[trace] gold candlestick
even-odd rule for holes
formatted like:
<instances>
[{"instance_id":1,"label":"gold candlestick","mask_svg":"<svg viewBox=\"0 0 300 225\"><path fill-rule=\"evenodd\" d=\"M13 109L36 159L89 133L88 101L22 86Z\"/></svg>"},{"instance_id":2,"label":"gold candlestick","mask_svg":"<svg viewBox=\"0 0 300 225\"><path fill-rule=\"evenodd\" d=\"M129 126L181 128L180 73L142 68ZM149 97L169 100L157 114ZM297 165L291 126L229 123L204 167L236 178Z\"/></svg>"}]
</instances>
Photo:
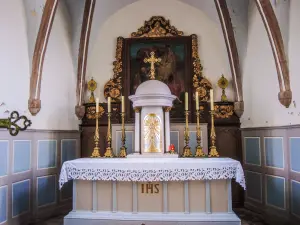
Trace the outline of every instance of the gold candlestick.
<instances>
[{"instance_id":1,"label":"gold candlestick","mask_svg":"<svg viewBox=\"0 0 300 225\"><path fill-rule=\"evenodd\" d=\"M107 137L106 136L107 146L106 151L104 155L104 157L109 158L113 158L114 156L113 150L111 146L112 139L111 130L111 112L109 112L107 113L108 117L108 122Z\"/></svg>"},{"instance_id":2,"label":"gold candlestick","mask_svg":"<svg viewBox=\"0 0 300 225\"><path fill-rule=\"evenodd\" d=\"M94 138L95 146L91 157L94 158L98 158L102 157L100 155L98 144L99 144L99 128L98 124L99 116L99 112L96 112L95 116L96 122L95 133Z\"/></svg>"},{"instance_id":3,"label":"gold candlestick","mask_svg":"<svg viewBox=\"0 0 300 225\"><path fill-rule=\"evenodd\" d=\"M210 139L211 143L209 157L219 157L219 153L218 153L215 145L216 143L216 136L214 122L214 117L215 111L212 107L211 113L210 111L211 115L211 130Z\"/></svg>"},{"instance_id":4,"label":"gold candlestick","mask_svg":"<svg viewBox=\"0 0 300 225\"><path fill-rule=\"evenodd\" d=\"M121 113L122 121L122 138L121 136L122 146L121 145L120 150L119 157L124 158L127 156L127 152L126 151L127 149L125 145L126 140L125 125L125 113L123 112Z\"/></svg>"},{"instance_id":5,"label":"gold candlestick","mask_svg":"<svg viewBox=\"0 0 300 225\"><path fill-rule=\"evenodd\" d=\"M192 157L192 153L190 149L189 142L189 134L188 119L189 111L187 110L185 110L186 122L185 130L184 133L184 137L186 145L184 146L183 151L182 157Z\"/></svg>"},{"instance_id":6,"label":"gold candlestick","mask_svg":"<svg viewBox=\"0 0 300 225\"><path fill-rule=\"evenodd\" d=\"M197 109L196 114L197 121L196 130L197 143L195 157L204 157L205 155L203 151L203 149L201 145L201 135L200 118L200 111L201 110Z\"/></svg>"}]
</instances>

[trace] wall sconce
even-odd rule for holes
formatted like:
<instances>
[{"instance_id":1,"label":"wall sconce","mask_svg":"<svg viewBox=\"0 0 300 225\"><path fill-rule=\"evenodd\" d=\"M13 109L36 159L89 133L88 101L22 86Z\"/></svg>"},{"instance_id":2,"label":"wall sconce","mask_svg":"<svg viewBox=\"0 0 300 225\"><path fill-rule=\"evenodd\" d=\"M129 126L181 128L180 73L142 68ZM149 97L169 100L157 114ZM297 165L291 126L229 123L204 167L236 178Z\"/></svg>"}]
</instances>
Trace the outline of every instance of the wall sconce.
<instances>
[{"instance_id":1,"label":"wall sconce","mask_svg":"<svg viewBox=\"0 0 300 225\"><path fill-rule=\"evenodd\" d=\"M25 116L19 116L19 114L17 111L13 111L10 116L6 119L0 119L0 128L4 128L8 129L10 134L13 136L18 136L16 135L20 132L18 131L23 131L27 129L33 123Z\"/></svg>"}]
</instances>

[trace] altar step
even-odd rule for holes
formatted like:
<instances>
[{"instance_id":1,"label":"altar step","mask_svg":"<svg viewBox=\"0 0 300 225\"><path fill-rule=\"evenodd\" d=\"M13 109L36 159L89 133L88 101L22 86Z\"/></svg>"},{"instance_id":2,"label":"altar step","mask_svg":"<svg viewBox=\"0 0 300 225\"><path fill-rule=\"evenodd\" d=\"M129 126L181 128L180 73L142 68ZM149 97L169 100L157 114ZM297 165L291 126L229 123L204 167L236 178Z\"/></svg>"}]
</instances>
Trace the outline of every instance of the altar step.
<instances>
[{"instance_id":1,"label":"altar step","mask_svg":"<svg viewBox=\"0 0 300 225\"><path fill-rule=\"evenodd\" d=\"M97 212L78 211L74 212L70 212L64 219L64 225L126 225L241 225L241 220L233 213L185 213L187 214L181 213L132 213L118 212L114 213L110 212Z\"/></svg>"}]
</instances>

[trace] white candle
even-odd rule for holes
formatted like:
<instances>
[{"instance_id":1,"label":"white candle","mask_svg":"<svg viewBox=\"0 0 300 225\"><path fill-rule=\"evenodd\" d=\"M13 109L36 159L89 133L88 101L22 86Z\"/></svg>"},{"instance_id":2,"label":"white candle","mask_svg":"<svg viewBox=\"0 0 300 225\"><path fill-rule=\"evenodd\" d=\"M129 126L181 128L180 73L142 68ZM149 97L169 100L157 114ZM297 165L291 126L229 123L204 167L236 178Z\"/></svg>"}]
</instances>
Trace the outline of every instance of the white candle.
<instances>
[{"instance_id":1,"label":"white candle","mask_svg":"<svg viewBox=\"0 0 300 225\"><path fill-rule=\"evenodd\" d=\"M96 98L96 113L100 112L99 111L99 98Z\"/></svg>"},{"instance_id":2,"label":"white candle","mask_svg":"<svg viewBox=\"0 0 300 225\"><path fill-rule=\"evenodd\" d=\"M111 97L108 97L108 113L112 112L111 111Z\"/></svg>"},{"instance_id":3,"label":"white candle","mask_svg":"<svg viewBox=\"0 0 300 225\"><path fill-rule=\"evenodd\" d=\"M197 90L195 94L196 102L196 110L199 110L199 100L198 93Z\"/></svg>"},{"instance_id":4,"label":"white candle","mask_svg":"<svg viewBox=\"0 0 300 225\"><path fill-rule=\"evenodd\" d=\"M213 89L210 89L210 101L211 105L210 103L211 109L212 110L214 110L214 102Z\"/></svg>"},{"instance_id":5,"label":"white candle","mask_svg":"<svg viewBox=\"0 0 300 225\"><path fill-rule=\"evenodd\" d=\"M125 111L125 107L124 96L121 97L122 105L122 113L126 112Z\"/></svg>"},{"instance_id":6,"label":"white candle","mask_svg":"<svg viewBox=\"0 0 300 225\"><path fill-rule=\"evenodd\" d=\"M185 92L185 110L188 111L188 92Z\"/></svg>"}]
</instances>

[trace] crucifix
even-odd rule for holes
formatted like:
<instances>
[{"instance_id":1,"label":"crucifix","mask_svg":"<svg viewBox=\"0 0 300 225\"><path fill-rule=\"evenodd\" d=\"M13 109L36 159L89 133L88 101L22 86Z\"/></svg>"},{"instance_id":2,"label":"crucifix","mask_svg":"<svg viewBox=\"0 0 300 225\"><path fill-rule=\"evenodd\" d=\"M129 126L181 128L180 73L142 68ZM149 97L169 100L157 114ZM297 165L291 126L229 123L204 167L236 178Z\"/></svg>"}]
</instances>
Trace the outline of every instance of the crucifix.
<instances>
[{"instance_id":1,"label":"crucifix","mask_svg":"<svg viewBox=\"0 0 300 225\"><path fill-rule=\"evenodd\" d=\"M150 71L150 80L154 80L155 78L155 69L154 64L160 62L161 60L161 58L155 58L155 53L153 51L150 53L150 57L149 58L145 58L144 61L145 63L149 63L151 64Z\"/></svg>"}]
</instances>

